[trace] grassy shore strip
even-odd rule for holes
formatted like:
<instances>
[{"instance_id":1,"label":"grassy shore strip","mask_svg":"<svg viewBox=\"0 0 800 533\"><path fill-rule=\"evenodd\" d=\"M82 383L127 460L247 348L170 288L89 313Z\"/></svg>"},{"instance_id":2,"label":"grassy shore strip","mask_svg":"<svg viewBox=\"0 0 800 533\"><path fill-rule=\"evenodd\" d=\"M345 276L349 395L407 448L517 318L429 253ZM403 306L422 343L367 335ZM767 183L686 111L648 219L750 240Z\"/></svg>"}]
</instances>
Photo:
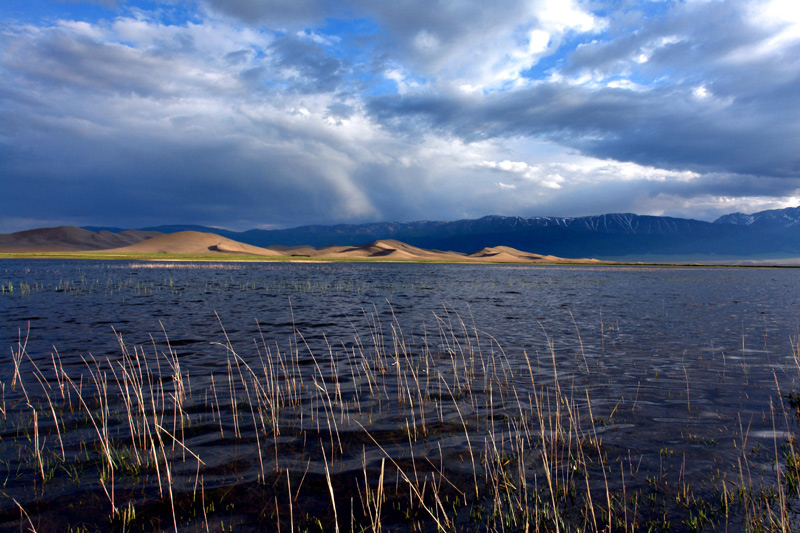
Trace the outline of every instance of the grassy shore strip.
<instances>
[{"instance_id":1,"label":"grassy shore strip","mask_svg":"<svg viewBox=\"0 0 800 533\"><path fill-rule=\"evenodd\" d=\"M109 253L101 251L88 251L86 252L43 252L21 253L0 253L0 259L64 259L109 260L160 261L223 261L246 262L377 262L404 263L475 264L587 264L580 259L548 262L544 261L529 262L513 261L506 262L500 261L484 261L466 257L462 260L445 260L420 258L408 259L398 259L383 257L346 257L320 256L316 257L301 255L277 256L263 256L244 254L174 254L168 253L136 254L132 253L126 254ZM624 264L607 262L591 263L591 265L602 264Z\"/></svg>"},{"instance_id":2,"label":"grassy shore strip","mask_svg":"<svg viewBox=\"0 0 800 533\"><path fill-rule=\"evenodd\" d=\"M789 269L800 268L800 265L740 264L681 262L633 262L607 261L587 262L583 259L551 261L494 261L466 258L461 261L456 260L416 259L395 259L383 257L366 258L350 257L346 258L336 257L315 257L299 255L281 256L260 256L245 254L173 254L167 253L137 254L131 253L125 254L109 253L101 251L87 251L85 252L28 252L0 253L0 259L31 259L113 260L148 261L171 261L176 262L187 261L210 262L272 262L329 263L393 263L438 264L503 265L540 265L551 266L555 265L576 266L679 267L734 268L772 268Z\"/></svg>"}]
</instances>

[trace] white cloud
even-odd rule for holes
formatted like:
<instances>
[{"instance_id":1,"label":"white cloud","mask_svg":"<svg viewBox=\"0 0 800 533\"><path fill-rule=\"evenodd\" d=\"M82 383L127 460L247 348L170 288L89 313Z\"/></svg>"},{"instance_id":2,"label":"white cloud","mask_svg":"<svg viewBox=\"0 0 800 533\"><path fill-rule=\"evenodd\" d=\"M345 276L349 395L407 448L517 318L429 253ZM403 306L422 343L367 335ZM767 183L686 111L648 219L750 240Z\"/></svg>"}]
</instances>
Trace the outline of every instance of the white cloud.
<instances>
[{"instance_id":1,"label":"white cloud","mask_svg":"<svg viewBox=\"0 0 800 533\"><path fill-rule=\"evenodd\" d=\"M800 8L795 0L770 0L765 2L752 2L748 9L751 22L756 25L770 30L771 36L764 41L758 51L758 55L772 53L792 43L800 42Z\"/></svg>"},{"instance_id":2,"label":"white cloud","mask_svg":"<svg viewBox=\"0 0 800 533\"><path fill-rule=\"evenodd\" d=\"M424 85L409 75L398 65L391 65L384 73L384 77L394 82L396 86L398 94L403 95L420 88Z\"/></svg>"},{"instance_id":3,"label":"white cloud","mask_svg":"<svg viewBox=\"0 0 800 533\"><path fill-rule=\"evenodd\" d=\"M800 204L800 197L790 197L778 200L772 198L756 196L723 196L711 194L694 195L690 198L675 194L661 193L647 197L642 208L647 210L647 214L659 216L677 216L712 221L723 215L738 212L750 214L766 210L796 207Z\"/></svg>"},{"instance_id":4,"label":"white cloud","mask_svg":"<svg viewBox=\"0 0 800 533\"><path fill-rule=\"evenodd\" d=\"M76 35L94 40L102 40L107 37L107 33L104 28L83 21L65 20L59 20L57 23L58 26Z\"/></svg>"},{"instance_id":5,"label":"white cloud","mask_svg":"<svg viewBox=\"0 0 800 533\"><path fill-rule=\"evenodd\" d=\"M605 21L584 10L573 0L545 0L537 11L537 17L545 28L549 28L561 33L568 31L589 32L593 32L603 28L606 24Z\"/></svg>"},{"instance_id":6,"label":"white cloud","mask_svg":"<svg viewBox=\"0 0 800 533\"><path fill-rule=\"evenodd\" d=\"M605 184L610 187L623 182L687 182L700 178L699 174L691 172L679 172L638 165L634 163L599 159L560 152L557 161L543 162L531 164L521 161L504 160L500 161L485 160L475 164L477 168L487 169L512 175L521 182L526 182L554 190L562 189L576 191L588 185L596 185Z\"/></svg>"},{"instance_id":7,"label":"white cloud","mask_svg":"<svg viewBox=\"0 0 800 533\"><path fill-rule=\"evenodd\" d=\"M325 46L332 46L342 41L338 36L324 35L317 32L306 29L296 32L297 37L306 38L318 44Z\"/></svg>"},{"instance_id":8,"label":"white cloud","mask_svg":"<svg viewBox=\"0 0 800 533\"><path fill-rule=\"evenodd\" d=\"M524 162L505 160L503 161L483 161L478 165L483 168L492 169L513 175L521 179L536 183L541 186L552 189L561 189L564 178L558 174L545 171L540 166L531 166Z\"/></svg>"},{"instance_id":9,"label":"white cloud","mask_svg":"<svg viewBox=\"0 0 800 533\"><path fill-rule=\"evenodd\" d=\"M540 29L534 29L529 34L527 54L532 55L536 55L541 54L547 51L550 41L550 33Z\"/></svg>"},{"instance_id":10,"label":"white cloud","mask_svg":"<svg viewBox=\"0 0 800 533\"><path fill-rule=\"evenodd\" d=\"M650 87L642 84L636 83L629 79L616 79L611 81L607 82L606 86L610 88L622 89L632 91L638 92L642 92L650 90Z\"/></svg>"},{"instance_id":11,"label":"white cloud","mask_svg":"<svg viewBox=\"0 0 800 533\"><path fill-rule=\"evenodd\" d=\"M696 86L692 91L694 97L700 100L705 100L713 96L704 85Z\"/></svg>"}]
</instances>

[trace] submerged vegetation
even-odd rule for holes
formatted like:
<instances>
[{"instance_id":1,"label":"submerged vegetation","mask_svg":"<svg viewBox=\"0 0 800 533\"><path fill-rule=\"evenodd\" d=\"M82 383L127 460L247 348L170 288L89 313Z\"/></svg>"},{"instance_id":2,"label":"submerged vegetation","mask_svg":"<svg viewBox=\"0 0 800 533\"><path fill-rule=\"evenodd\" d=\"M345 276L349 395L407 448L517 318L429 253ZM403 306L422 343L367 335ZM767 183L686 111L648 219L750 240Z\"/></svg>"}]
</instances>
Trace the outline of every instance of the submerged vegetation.
<instances>
[{"instance_id":1,"label":"submerged vegetation","mask_svg":"<svg viewBox=\"0 0 800 533\"><path fill-rule=\"evenodd\" d=\"M118 353L100 359L87 352L68 360L54 347L50 354L29 353L25 330L11 351L11 377L0 384L2 416L0 439L0 527L35 531L266 530L295 531L691 531L712 530L780 531L797 530L800 462L792 431L799 415L797 393L779 391L763 411L773 429L769 438L751 436L748 420L727 421L716 439L703 434L660 435L661 443L608 441L607 435L632 430L644 397L612 397L598 386L608 379L601 361L585 354L582 341L566 359L556 354L556 343L542 327L549 350L509 356L496 339L445 306L426 330L408 335L397 318L382 324L377 310L364 314L349 343L310 342L298 326L285 347L260 334L249 347L234 346L221 323L217 362L208 372L174 348L163 331L148 345L129 345L118 332ZM725 361L708 366L730 382L746 383L748 366ZM686 387L674 403L683 416L697 416L686 366ZM800 341L792 339L792 359L800 365ZM701 459L714 464L713 468L693 468ZM716 453L722 447L735 449L733 456Z\"/></svg>"}]
</instances>

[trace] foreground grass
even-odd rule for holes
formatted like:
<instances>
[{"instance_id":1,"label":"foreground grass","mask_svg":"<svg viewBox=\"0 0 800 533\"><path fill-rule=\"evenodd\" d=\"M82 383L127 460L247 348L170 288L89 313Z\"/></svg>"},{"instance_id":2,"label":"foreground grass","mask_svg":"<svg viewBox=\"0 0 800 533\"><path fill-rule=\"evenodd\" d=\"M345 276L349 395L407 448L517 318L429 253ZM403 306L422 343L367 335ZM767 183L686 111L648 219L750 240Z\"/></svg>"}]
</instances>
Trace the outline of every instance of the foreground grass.
<instances>
[{"instance_id":1,"label":"foreground grass","mask_svg":"<svg viewBox=\"0 0 800 533\"><path fill-rule=\"evenodd\" d=\"M149 346L130 346L118 335L119 352L101 359L85 353L67 360L58 353L30 354L24 334L12 349L10 382L0 382L2 413L0 527L38 531L152 530L413 531L698 531L703 530L786 531L798 528L796 504L800 495L800 463L792 438L775 443L774 449L755 449L746 427L733 436L739 455L708 477L686 476L686 458L667 445L653 457L637 450L638 442L624 448L606 443L603 437L637 405L591 396L592 382L603 379L602 369L590 367L581 348L570 363L558 362L553 342L549 352L513 359L490 337L445 308L429 329L416 336L405 335L398 321L381 325L376 314L367 315L351 346L307 342L298 329L284 350L262 336L244 351L230 343L224 330L218 343L219 361L210 371L195 366L171 347L167 336ZM786 407L780 394L764 411L771 414L776 435L788 432L800 401L790 393ZM716 444L702 440L691 445L713 455Z\"/></svg>"}]
</instances>

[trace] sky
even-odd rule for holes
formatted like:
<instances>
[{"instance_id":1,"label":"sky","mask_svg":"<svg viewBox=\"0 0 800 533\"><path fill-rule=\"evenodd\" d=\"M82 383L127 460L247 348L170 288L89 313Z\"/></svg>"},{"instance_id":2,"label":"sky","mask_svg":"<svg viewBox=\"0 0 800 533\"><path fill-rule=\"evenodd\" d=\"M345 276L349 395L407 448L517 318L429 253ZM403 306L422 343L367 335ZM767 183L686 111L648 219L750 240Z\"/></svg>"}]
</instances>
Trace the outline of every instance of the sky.
<instances>
[{"instance_id":1,"label":"sky","mask_svg":"<svg viewBox=\"0 0 800 533\"><path fill-rule=\"evenodd\" d=\"M165 224L198 224L237 230L383 221L452 220L485 216L579 216L626 212L712 220L724 214L800 205L800 7L795 0L501 0L38 0L3 0L0 8L0 233L57 225L141 227Z\"/></svg>"}]
</instances>

